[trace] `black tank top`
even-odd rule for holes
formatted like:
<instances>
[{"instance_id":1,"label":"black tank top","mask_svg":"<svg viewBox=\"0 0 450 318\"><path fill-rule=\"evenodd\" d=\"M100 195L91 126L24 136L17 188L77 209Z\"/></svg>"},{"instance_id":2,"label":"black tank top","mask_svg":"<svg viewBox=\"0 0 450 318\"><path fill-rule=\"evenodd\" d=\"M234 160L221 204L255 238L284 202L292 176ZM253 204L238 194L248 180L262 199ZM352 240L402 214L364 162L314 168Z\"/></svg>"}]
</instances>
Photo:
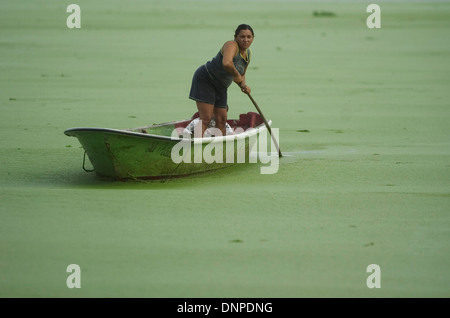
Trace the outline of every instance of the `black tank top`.
<instances>
[{"instance_id":1,"label":"black tank top","mask_svg":"<svg viewBox=\"0 0 450 318\"><path fill-rule=\"evenodd\" d=\"M209 75L219 82L222 86L229 87L233 81L233 75L227 72L223 67L223 57L222 50L220 50L215 57L213 57L211 61L208 61L205 65ZM250 62L250 57L251 53L250 49L247 49L247 59L244 59L241 55L238 49L236 54L233 59L233 63L237 70L241 75L244 74L245 69Z\"/></svg>"}]
</instances>

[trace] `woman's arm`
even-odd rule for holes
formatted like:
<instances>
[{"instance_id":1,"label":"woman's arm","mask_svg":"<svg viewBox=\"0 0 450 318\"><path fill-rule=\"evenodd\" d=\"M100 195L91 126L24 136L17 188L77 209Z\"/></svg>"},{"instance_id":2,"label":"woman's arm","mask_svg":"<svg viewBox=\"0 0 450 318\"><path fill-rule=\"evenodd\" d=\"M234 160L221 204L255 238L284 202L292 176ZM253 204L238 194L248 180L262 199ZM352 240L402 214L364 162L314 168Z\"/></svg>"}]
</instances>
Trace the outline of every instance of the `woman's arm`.
<instances>
[{"instance_id":1,"label":"woman's arm","mask_svg":"<svg viewBox=\"0 0 450 318\"><path fill-rule=\"evenodd\" d=\"M226 71L232 75L233 75L233 81L239 85L243 82L243 79L241 75L235 67L233 61L234 55L235 57L237 50L238 52L238 46L236 42L234 41L229 41L224 44L224 45L222 49L223 59L222 64L223 62L223 67Z\"/></svg>"},{"instance_id":2,"label":"woman's arm","mask_svg":"<svg viewBox=\"0 0 450 318\"><path fill-rule=\"evenodd\" d=\"M233 75L233 81L240 87L242 92L246 93L250 93L250 89L245 83L245 75L247 67L246 67L242 76L235 67L233 61L234 56L235 56L239 49L236 41L229 41L224 44L222 49L223 61L222 61L224 69L229 73Z\"/></svg>"}]
</instances>

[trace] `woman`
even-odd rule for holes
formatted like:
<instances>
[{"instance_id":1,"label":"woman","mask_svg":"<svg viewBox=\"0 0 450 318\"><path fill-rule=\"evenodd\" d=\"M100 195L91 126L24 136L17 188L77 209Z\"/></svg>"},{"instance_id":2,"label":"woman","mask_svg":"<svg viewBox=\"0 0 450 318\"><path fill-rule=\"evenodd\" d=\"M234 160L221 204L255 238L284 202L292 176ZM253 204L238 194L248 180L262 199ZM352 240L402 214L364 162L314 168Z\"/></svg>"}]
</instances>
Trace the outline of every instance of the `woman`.
<instances>
[{"instance_id":1,"label":"woman","mask_svg":"<svg viewBox=\"0 0 450 318\"><path fill-rule=\"evenodd\" d=\"M249 48L253 41L254 37L253 29L248 24L240 24L235 31L234 40L225 42L222 48L214 58L198 68L193 77L189 98L195 100L198 108L201 127L202 137L213 117L215 121L215 127L221 131L223 136L226 136L225 127L228 109L227 100L227 89L233 81L240 87L242 92L248 94L251 92L245 81L245 73L250 60L251 53Z\"/></svg>"}]
</instances>

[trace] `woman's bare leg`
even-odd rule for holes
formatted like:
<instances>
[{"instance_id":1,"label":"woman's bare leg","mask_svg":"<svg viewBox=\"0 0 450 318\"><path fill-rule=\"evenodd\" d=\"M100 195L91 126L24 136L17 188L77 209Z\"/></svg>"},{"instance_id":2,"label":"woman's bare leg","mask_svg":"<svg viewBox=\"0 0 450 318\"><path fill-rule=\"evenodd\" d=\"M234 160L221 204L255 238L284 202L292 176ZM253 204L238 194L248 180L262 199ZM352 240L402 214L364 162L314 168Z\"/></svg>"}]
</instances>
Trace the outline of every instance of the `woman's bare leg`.
<instances>
[{"instance_id":1,"label":"woman's bare leg","mask_svg":"<svg viewBox=\"0 0 450 318\"><path fill-rule=\"evenodd\" d=\"M199 116L200 122L198 125L200 124L202 125L201 130L201 136L195 136L195 138L202 138L214 114L214 109L215 109L214 105L196 101L196 103L199 112ZM197 131L197 126L193 131Z\"/></svg>"},{"instance_id":2,"label":"woman's bare leg","mask_svg":"<svg viewBox=\"0 0 450 318\"><path fill-rule=\"evenodd\" d=\"M214 117L216 125L216 128L220 130L222 132L222 136L226 136L226 131L225 126L227 119L227 109L225 108L221 108L215 107L214 110Z\"/></svg>"}]
</instances>

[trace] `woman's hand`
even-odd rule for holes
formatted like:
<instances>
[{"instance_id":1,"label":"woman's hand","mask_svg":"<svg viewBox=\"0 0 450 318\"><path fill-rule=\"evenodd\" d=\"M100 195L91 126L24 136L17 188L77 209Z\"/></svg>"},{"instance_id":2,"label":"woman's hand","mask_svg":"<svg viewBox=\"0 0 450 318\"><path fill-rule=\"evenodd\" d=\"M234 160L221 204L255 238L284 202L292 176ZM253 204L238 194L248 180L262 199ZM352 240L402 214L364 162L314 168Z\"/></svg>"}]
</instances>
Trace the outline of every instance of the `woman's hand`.
<instances>
[{"instance_id":1,"label":"woman's hand","mask_svg":"<svg viewBox=\"0 0 450 318\"><path fill-rule=\"evenodd\" d=\"M251 90L250 87L245 84L245 77L239 75L234 77L234 82L240 87L242 92L248 94L252 91Z\"/></svg>"},{"instance_id":2,"label":"woman's hand","mask_svg":"<svg viewBox=\"0 0 450 318\"><path fill-rule=\"evenodd\" d=\"M233 77L233 81L239 86L241 87L241 86L246 83L245 82L244 78L238 73L238 74Z\"/></svg>"},{"instance_id":3,"label":"woman's hand","mask_svg":"<svg viewBox=\"0 0 450 318\"><path fill-rule=\"evenodd\" d=\"M250 87L245 84L241 85L243 86L239 86L241 87L241 91L246 94L250 94L251 90Z\"/></svg>"}]
</instances>

